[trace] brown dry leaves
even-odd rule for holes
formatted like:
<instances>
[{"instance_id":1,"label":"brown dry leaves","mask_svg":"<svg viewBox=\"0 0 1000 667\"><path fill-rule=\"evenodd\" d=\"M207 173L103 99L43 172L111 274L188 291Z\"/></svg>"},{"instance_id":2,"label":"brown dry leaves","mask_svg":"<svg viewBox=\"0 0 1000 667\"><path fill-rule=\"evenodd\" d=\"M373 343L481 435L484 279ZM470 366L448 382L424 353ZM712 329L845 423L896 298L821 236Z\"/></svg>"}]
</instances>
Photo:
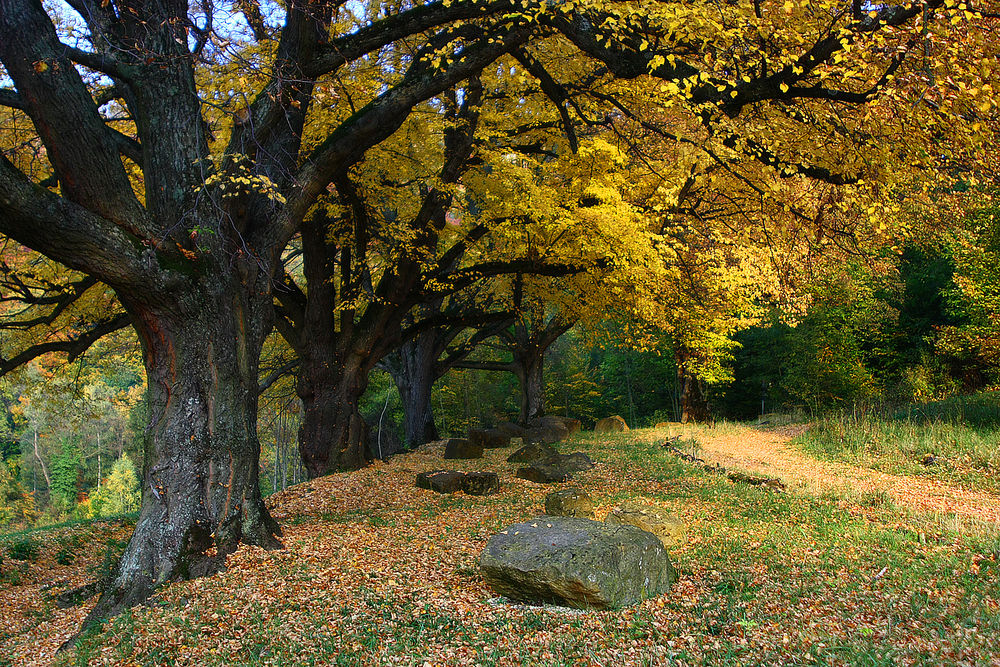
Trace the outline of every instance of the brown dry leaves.
<instances>
[{"instance_id":1,"label":"brown dry leaves","mask_svg":"<svg viewBox=\"0 0 1000 667\"><path fill-rule=\"evenodd\" d=\"M896 585L898 562L881 577L883 547L851 536L818 538L817 516L797 509L796 495L777 496L761 489L737 489L725 480L686 472L650 443L663 434L639 431L611 440L585 439L582 447L603 463L576 480L598 501L600 517L625 497L643 497L677 513L689 526L689 542L671 554L683 576L669 594L617 612L581 612L500 604L478 575L475 560L491 534L513 522L538 515L545 494L553 489L512 477L516 467L503 461L509 450L489 450L481 461L443 461L435 448L404 455L355 473L332 475L277 494L267 501L284 529L285 550L269 552L246 546L228 558L229 570L213 577L170 585L148 605L110 623L102 635L66 658L95 665L145 664L210 665L256 664L377 665L656 665L716 662L772 664L839 663L879 656L901 662L1000 663L990 631L951 621L998 614L995 586L971 606L963 572L942 572L927 580L924 591ZM30 583L0 592L3 633L0 656L18 665L48 665L58 644L77 626L87 608L60 612L44 601L43 581L69 579L54 591L84 581L82 564L63 569L47 561ZM457 464L460 469L499 471L503 492L493 497L442 496L413 486L415 473ZM843 513L854 532L870 524L887 535L907 528L908 519L850 505ZM913 568L936 562L965 563L962 543L946 541L914 550ZM628 447L645 447L650 466L618 455ZM763 458L768 444L786 437L767 435L749 457ZM758 437L752 432L719 433L720 447L730 447L728 438ZM788 467L779 473L793 482Z\"/></svg>"}]
</instances>

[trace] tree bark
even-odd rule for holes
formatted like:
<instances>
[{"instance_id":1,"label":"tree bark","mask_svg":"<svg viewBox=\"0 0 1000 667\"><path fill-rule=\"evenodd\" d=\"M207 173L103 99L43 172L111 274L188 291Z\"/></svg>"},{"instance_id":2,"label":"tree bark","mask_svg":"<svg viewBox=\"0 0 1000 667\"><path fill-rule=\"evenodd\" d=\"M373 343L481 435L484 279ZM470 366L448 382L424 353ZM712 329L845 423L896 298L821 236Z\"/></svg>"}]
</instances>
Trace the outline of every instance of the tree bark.
<instances>
[{"instance_id":1,"label":"tree bark","mask_svg":"<svg viewBox=\"0 0 1000 667\"><path fill-rule=\"evenodd\" d=\"M301 457L310 479L339 470L355 470L367 464L369 460L367 449L367 426L359 411L359 401L367 387L369 368L363 368L356 359L346 363L329 358L329 350L312 348L310 356L303 358L297 388L298 394L304 406L298 437Z\"/></svg>"},{"instance_id":2,"label":"tree bark","mask_svg":"<svg viewBox=\"0 0 1000 667\"><path fill-rule=\"evenodd\" d=\"M145 600L157 586L171 580L200 576L221 568L227 555L243 542L270 548L281 546L275 537L281 532L263 504L258 483L260 449L256 429L259 354L269 319L262 309L270 307L269 297L251 296L260 286L246 285L234 275L229 281L215 276L179 293L181 297L150 303L150 295L119 294L133 317L143 348L151 423L142 478L143 505L136 528L101 599L90 614L84 626ZM204 553L215 546L212 556Z\"/></svg>"},{"instance_id":3,"label":"tree bark","mask_svg":"<svg viewBox=\"0 0 1000 667\"><path fill-rule=\"evenodd\" d=\"M433 329L404 342L393 355L393 363L386 364L400 394L404 413L404 432L407 446L412 448L440 438L435 423L431 398L432 388L437 376L436 367L439 348L436 338L437 331Z\"/></svg>"},{"instance_id":4,"label":"tree bark","mask_svg":"<svg viewBox=\"0 0 1000 667\"><path fill-rule=\"evenodd\" d=\"M545 390L543 370L544 366L544 350L531 346L526 349L518 350L513 366L521 387L521 400L520 417L521 423L527 425L531 420L545 415L544 402L544 394Z\"/></svg>"},{"instance_id":5,"label":"tree bark","mask_svg":"<svg viewBox=\"0 0 1000 667\"><path fill-rule=\"evenodd\" d=\"M704 390L704 382L688 370L687 364L693 355L681 349L677 353L677 374L680 393L681 423L687 423L691 421L700 422L708 421L711 417L709 406Z\"/></svg>"}]
</instances>

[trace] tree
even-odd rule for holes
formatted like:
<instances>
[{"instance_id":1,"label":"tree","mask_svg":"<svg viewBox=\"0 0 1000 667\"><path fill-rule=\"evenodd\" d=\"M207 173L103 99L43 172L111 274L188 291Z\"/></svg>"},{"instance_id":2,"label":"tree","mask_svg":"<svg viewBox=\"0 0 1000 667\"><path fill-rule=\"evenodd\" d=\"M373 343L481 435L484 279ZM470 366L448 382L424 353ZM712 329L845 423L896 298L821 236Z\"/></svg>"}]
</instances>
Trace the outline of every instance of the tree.
<instances>
[{"instance_id":1,"label":"tree","mask_svg":"<svg viewBox=\"0 0 1000 667\"><path fill-rule=\"evenodd\" d=\"M90 497L91 515L104 516L114 516L139 511L141 497L139 483L134 464L128 457L123 455L114 462L109 476L95 493Z\"/></svg>"},{"instance_id":2,"label":"tree","mask_svg":"<svg viewBox=\"0 0 1000 667\"><path fill-rule=\"evenodd\" d=\"M852 147L884 137L878 123L896 132L916 96L900 99L926 82L923 72L933 67L981 93L994 72L964 66L967 51L983 48L985 19L938 1L862 12L831 3L806 7L731 6L717 22L714 5L640 7L608 0L585 5L458 1L387 8L380 4L288 2L277 29L260 20L250 4L69 0L78 17L49 9L36 0L1 0L0 5L0 60L12 85L0 91L0 103L29 119L32 141L4 145L19 155L43 145L44 161L0 157L0 231L24 245L111 287L128 314L144 349L150 428L142 480L143 506L134 534L90 621L147 598L157 584L216 568L241 541L275 547L277 529L259 496L256 421L259 352L272 325L272 297L284 250L318 201L372 148L392 136L419 104L445 92L521 48L555 72L582 52L584 69L568 70L561 88L582 80L595 101L618 94L653 106L680 103L715 148L768 164L783 173L843 181L857 171ZM365 73L384 51L391 62L371 79L365 95L344 101L333 123L308 126L310 110L330 100L338 74ZM955 137L954 114L972 114L968 96L948 90L927 114L939 139ZM927 39L932 57L915 64L914 24L923 16ZM893 102L873 115L843 113L846 108L884 99ZM247 18L244 31L214 23L216 10ZM961 24L966 53L956 49L951 17ZM832 133L829 150L810 143L816 131ZM544 76L526 83L560 94ZM67 45L59 37L68 24L79 39ZM783 131L768 141L759 130L776 127ZM938 160L942 151L926 151L922 163Z\"/></svg>"},{"instance_id":3,"label":"tree","mask_svg":"<svg viewBox=\"0 0 1000 667\"><path fill-rule=\"evenodd\" d=\"M6 461L0 461L0 528L6 529L24 527L30 527L37 517L37 512L32 495L26 492L18 480L17 474Z\"/></svg>"}]
</instances>

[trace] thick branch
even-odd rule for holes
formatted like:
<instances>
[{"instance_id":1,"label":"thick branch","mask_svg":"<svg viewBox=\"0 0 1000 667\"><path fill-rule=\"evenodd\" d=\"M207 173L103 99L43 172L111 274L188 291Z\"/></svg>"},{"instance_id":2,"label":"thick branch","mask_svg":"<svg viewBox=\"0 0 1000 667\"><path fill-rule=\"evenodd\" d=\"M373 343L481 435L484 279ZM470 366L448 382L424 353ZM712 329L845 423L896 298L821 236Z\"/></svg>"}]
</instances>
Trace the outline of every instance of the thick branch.
<instances>
[{"instance_id":1,"label":"thick branch","mask_svg":"<svg viewBox=\"0 0 1000 667\"><path fill-rule=\"evenodd\" d=\"M115 331L120 330L130 325L130 318L124 313L109 319L95 323L91 328L75 337L67 340L46 342L31 346L9 359L0 359L0 376L4 375L27 363L36 358L50 353L61 352L67 353L69 361L74 360L89 349L93 344L105 336Z\"/></svg>"}]
</instances>

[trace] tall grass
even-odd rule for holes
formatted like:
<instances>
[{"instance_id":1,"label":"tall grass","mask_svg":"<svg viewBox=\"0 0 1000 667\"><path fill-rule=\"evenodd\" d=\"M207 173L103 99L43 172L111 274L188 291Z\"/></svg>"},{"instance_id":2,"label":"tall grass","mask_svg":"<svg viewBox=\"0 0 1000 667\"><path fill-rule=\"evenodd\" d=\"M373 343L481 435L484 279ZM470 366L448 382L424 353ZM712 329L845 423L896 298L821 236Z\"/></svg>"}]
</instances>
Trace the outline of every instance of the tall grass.
<instances>
[{"instance_id":1,"label":"tall grass","mask_svg":"<svg viewBox=\"0 0 1000 667\"><path fill-rule=\"evenodd\" d=\"M842 461L891 473L918 475L1000 492L1000 392L992 391L969 396L958 397L891 410L858 410L818 419L809 430L797 439L799 445L820 458Z\"/></svg>"}]
</instances>

